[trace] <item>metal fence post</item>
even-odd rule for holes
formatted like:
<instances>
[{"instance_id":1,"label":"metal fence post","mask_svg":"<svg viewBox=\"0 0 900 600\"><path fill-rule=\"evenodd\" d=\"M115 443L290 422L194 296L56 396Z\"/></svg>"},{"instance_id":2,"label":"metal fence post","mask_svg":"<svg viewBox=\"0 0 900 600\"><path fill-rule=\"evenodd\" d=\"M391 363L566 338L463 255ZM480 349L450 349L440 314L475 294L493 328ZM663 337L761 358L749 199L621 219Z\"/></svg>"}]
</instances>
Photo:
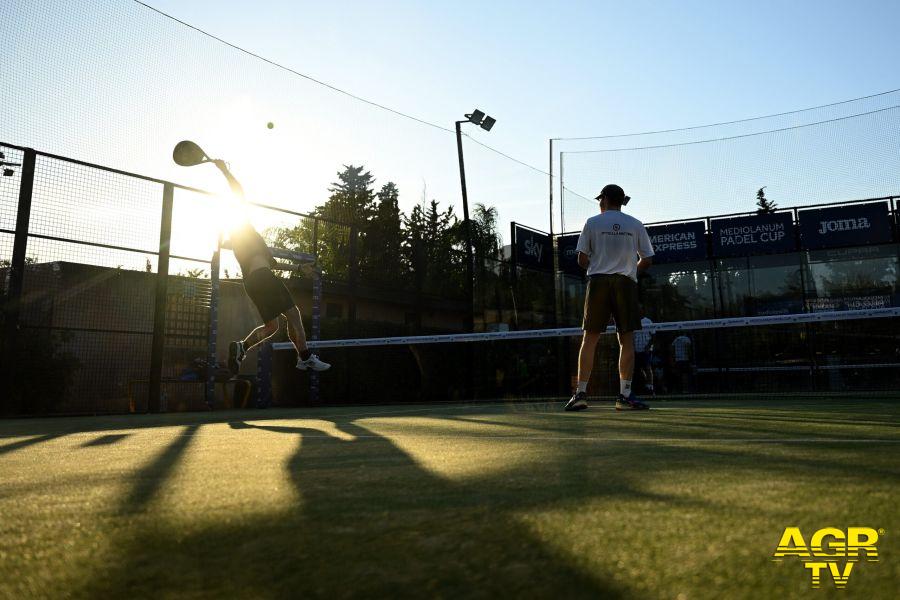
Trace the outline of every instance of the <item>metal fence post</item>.
<instances>
[{"instance_id":1,"label":"metal fence post","mask_svg":"<svg viewBox=\"0 0 900 600\"><path fill-rule=\"evenodd\" d=\"M217 354L218 318L219 290L220 286L219 276L221 244L222 240L220 235L210 265L210 299L207 356L207 363L206 402L209 408L213 407L215 400L215 382Z\"/></svg>"},{"instance_id":2,"label":"metal fence post","mask_svg":"<svg viewBox=\"0 0 900 600\"><path fill-rule=\"evenodd\" d=\"M160 236L155 301L154 321L149 382L149 391L148 408L149 412L159 412L162 389L162 369L165 339L168 280L173 204L174 188L171 183L165 183L163 190L163 199L160 230Z\"/></svg>"},{"instance_id":3,"label":"metal fence post","mask_svg":"<svg viewBox=\"0 0 900 600\"><path fill-rule=\"evenodd\" d=\"M516 237L516 222L511 222L510 227L511 244L510 263L510 277L509 284L511 296L513 304L513 330L519 330L516 295L518 284L517 238Z\"/></svg>"},{"instance_id":4,"label":"metal fence post","mask_svg":"<svg viewBox=\"0 0 900 600\"><path fill-rule=\"evenodd\" d=\"M352 338L356 332L357 294L358 264L358 230L355 225L350 228L349 252L350 256L349 273L349 287L350 297L348 305L348 318L349 332Z\"/></svg>"},{"instance_id":5,"label":"metal fence post","mask_svg":"<svg viewBox=\"0 0 900 600\"><path fill-rule=\"evenodd\" d=\"M313 280L311 315L311 330L310 341L318 341L320 338L321 305L322 293L322 277L321 272L317 266ZM320 386L319 373L313 370L310 375L310 400L312 404L318 404L320 399Z\"/></svg>"},{"instance_id":6,"label":"metal fence post","mask_svg":"<svg viewBox=\"0 0 900 600\"><path fill-rule=\"evenodd\" d=\"M0 399L0 412L16 413L21 411L20 403L25 399L16 398L15 389L15 381L16 369L15 365L17 337L24 279L28 236L36 163L36 152L32 149L25 149L21 174L13 250L9 271L9 279L6 297L3 309L3 339L2 362L0 366L0 372L2 395Z\"/></svg>"},{"instance_id":7,"label":"metal fence post","mask_svg":"<svg viewBox=\"0 0 900 600\"><path fill-rule=\"evenodd\" d=\"M313 218L313 234L311 254L313 254L318 260L318 234L319 226L318 228L319 221L317 218Z\"/></svg>"},{"instance_id":8,"label":"metal fence post","mask_svg":"<svg viewBox=\"0 0 900 600\"><path fill-rule=\"evenodd\" d=\"M560 207L561 219L560 232L566 232L565 209L565 192L564 179L563 160L564 152L559 152L559 177L560 197L559 201Z\"/></svg>"}]
</instances>

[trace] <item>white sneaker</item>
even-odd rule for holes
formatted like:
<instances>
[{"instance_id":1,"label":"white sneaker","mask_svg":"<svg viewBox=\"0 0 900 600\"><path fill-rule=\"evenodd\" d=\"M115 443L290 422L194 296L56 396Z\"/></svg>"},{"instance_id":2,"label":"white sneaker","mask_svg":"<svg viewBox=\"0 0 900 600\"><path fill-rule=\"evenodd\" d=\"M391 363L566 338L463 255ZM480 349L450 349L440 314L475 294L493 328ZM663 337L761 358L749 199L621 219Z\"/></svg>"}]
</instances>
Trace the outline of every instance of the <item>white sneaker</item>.
<instances>
[{"instance_id":1,"label":"white sneaker","mask_svg":"<svg viewBox=\"0 0 900 600\"><path fill-rule=\"evenodd\" d=\"M318 356L312 353L309 358L305 360L301 360L298 356L298 360L296 364L296 368L303 371L307 370L318 371L325 371L329 369L331 365L320 360Z\"/></svg>"}]
</instances>

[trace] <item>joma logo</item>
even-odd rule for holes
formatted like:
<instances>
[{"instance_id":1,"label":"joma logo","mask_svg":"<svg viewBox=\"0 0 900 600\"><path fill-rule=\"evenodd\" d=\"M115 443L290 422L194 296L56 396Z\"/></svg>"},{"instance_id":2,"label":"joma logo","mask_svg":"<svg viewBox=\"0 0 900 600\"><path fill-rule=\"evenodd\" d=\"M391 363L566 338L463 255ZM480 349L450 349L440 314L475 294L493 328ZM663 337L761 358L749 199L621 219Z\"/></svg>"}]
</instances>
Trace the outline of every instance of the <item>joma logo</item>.
<instances>
[{"instance_id":1,"label":"joma logo","mask_svg":"<svg viewBox=\"0 0 900 600\"><path fill-rule=\"evenodd\" d=\"M853 218L825 221L820 221L820 228L817 233L821 235L836 232L869 229L871 226L870 221L864 217Z\"/></svg>"}]
</instances>

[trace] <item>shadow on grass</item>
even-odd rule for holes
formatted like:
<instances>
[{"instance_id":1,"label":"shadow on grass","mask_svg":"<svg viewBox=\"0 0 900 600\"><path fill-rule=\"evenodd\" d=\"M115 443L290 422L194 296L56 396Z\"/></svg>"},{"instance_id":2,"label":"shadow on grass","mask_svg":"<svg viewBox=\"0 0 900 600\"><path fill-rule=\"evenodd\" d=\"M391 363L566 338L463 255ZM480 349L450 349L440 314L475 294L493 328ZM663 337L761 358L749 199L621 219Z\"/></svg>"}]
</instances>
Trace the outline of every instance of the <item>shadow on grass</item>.
<instances>
[{"instance_id":1,"label":"shadow on grass","mask_svg":"<svg viewBox=\"0 0 900 600\"><path fill-rule=\"evenodd\" d=\"M86 442L81 445L82 448L91 447L109 445L117 443L127 438L131 434L108 434L110 435L105 435Z\"/></svg>"},{"instance_id":2,"label":"shadow on grass","mask_svg":"<svg viewBox=\"0 0 900 600\"><path fill-rule=\"evenodd\" d=\"M116 561L106 564L77 595L88 597L117 597L137 588L162 596L295 597L445 597L478 595L515 597L620 598L622 592L596 574L588 574L571 560L550 549L509 512L533 503L526 490L517 496L503 498L435 476L388 439L348 421L334 420L335 427L353 441L322 435L322 429L230 423L233 429L255 429L298 438L299 447L286 463L289 479L297 491L298 503L273 513L242 518L187 534L156 523L114 540ZM182 434L144 470L120 510L128 513L146 505L158 490L193 436Z\"/></svg>"},{"instance_id":3,"label":"shadow on grass","mask_svg":"<svg viewBox=\"0 0 900 600\"><path fill-rule=\"evenodd\" d=\"M11 443L0 446L0 455L1 455L48 441L63 437L68 434L62 433L54 433L50 434L40 435L16 442Z\"/></svg>"},{"instance_id":4,"label":"shadow on grass","mask_svg":"<svg viewBox=\"0 0 900 600\"><path fill-rule=\"evenodd\" d=\"M619 423L617 431L637 438L633 443L550 443L539 461L510 462L509 468L452 480L434 474L396 443L349 417L315 418L331 422L346 440L310 427L231 422L232 430L251 429L296 438L298 447L284 466L299 502L252 515L234 515L231 520L185 532L163 523L144 524L112 540L116 561L106 561L77 595L115 598L136 589L162 596L295 597L507 597L616 598L638 594L612 582L609 574L596 571L597 556L583 560L554 533L555 548L521 519L521 515L549 511L574 514L594 499L609 498L626 510L639 505L651 515L693 508L712 516L722 509L741 510L741 506L717 506L717 499L699 495L691 485L676 496L650 492L648 483L673 474L687 474L701 468L720 485L739 485L748 475L787 478L802 472L816 473L831 480L877 474L883 484L897 482L898 472L891 466L858 468L831 460L848 449L838 441L816 445L815 458L769 452L765 447L730 446L662 445L652 438L636 440L648 428L637 419ZM123 514L144 508L164 484L192 440L196 425L188 427L142 471L121 508ZM600 520L586 536L601 539L621 524ZM589 425L587 420L569 425L572 435ZM456 450L451 439L442 451L431 446L432 455ZM614 566L616 548L610 547L608 562ZM517 442L515 436L485 443Z\"/></svg>"},{"instance_id":5,"label":"shadow on grass","mask_svg":"<svg viewBox=\"0 0 900 600\"><path fill-rule=\"evenodd\" d=\"M161 452L147 465L142 468L135 478L135 482L129 494L125 499L121 508L122 514L130 514L144 509L166 483L189 446L193 441L199 425L189 425L176 435L174 441Z\"/></svg>"}]
</instances>

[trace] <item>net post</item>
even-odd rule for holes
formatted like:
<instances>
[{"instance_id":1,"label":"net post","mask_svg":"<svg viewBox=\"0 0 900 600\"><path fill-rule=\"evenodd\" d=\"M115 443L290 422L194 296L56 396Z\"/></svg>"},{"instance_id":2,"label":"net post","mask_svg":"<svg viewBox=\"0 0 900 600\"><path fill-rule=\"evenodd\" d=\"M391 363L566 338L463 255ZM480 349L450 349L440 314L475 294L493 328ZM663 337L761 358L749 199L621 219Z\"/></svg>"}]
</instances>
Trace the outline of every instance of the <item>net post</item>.
<instances>
[{"instance_id":1,"label":"net post","mask_svg":"<svg viewBox=\"0 0 900 600\"><path fill-rule=\"evenodd\" d=\"M313 341L318 341L320 336L320 325L322 285L321 271L316 267L313 281L311 329L311 334L310 339ZM319 373L315 371L311 371L310 378L310 400L312 404L318 404L319 400Z\"/></svg>"},{"instance_id":2,"label":"net post","mask_svg":"<svg viewBox=\"0 0 900 600\"><path fill-rule=\"evenodd\" d=\"M351 225L349 246L350 252L349 279L349 285L350 297L348 305L348 317L349 331L352 337L356 334L357 295L358 255L358 231L356 225Z\"/></svg>"},{"instance_id":3,"label":"net post","mask_svg":"<svg viewBox=\"0 0 900 600\"><path fill-rule=\"evenodd\" d=\"M0 364L0 372L2 396L0 396L0 412L13 414L24 408L18 405L24 400L15 396L16 357L17 337L25 272L26 256L36 164L36 152L29 148L24 151L18 200L14 242L9 272L9 282L3 309L3 337L2 360Z\"/></svg>"},{"instance_id":4,"label":"net post","mask_svg":"<svg viewBox=\"0 0 900 600\"><path fill-rule=\"evenodd\" d=\"M552 258L551 271L553 278L554 328L562 328L563 318L563 272L557 268L559 264L558 237L551 234L551 250ZM565 338L560 337L557 341L557 393L561 396L565 396L569 385L567 372L569 364L568 345Z\"/></svg>"},{"instance_id":5,"label":"net post","mask_svg":"<svg viewBox=\"0 0 900 600\"><path fill-rule=\"evenodd\" d=\"M168 290L168 278L174 191L174 186L170 183L165 183L163 189L163 198L160 229L160 234L153 329L149 386L148 410L152 413L159 412L161 408L160 404L162 389L162 368L165 338L166 318L166 309Z\"/></svg>"},{"instance_id":6,"label":"net post","mask_svg":"<svg viewBox=\"0 0 900 600\"><path fill-rule=\"evenodd\" d=\"M209 408L213 408L215 400L215 379L217 356L218 316L219 290L220 283L219 278L221 245L222 239L221 234L217 240L217 247L213 255L210 265L210 278L211 282L207 354L206 383L206 403Z\"/></svg>"}]
</instances>

